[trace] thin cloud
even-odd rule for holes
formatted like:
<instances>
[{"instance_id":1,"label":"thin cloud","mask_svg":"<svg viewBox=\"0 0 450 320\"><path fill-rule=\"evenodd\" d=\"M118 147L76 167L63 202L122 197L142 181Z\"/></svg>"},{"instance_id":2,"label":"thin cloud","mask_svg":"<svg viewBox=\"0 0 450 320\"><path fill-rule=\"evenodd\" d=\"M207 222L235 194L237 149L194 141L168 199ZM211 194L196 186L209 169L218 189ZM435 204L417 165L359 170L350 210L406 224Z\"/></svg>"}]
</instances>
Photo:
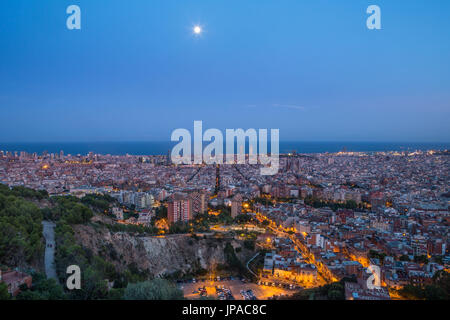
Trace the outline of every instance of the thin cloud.
<instances>
[{"instance_id":1,"label":"thin cloud","mask_svg":"<svg viewBox=\"0 0 450 320\"><path fill-rule=\"evenodd\" d=\"M285 108L299 110L306 110L306 108L302 106L297 105L283 104L274 104L270 105L262 105L259 107L270 107L281 108ZM246 104L248 105L244 105L244 107L249 108L255 108L259 106L255 104Z\"/></svg>"},{"instance_id":2,"label":"thin cloud","mask_svg":"<svg viewBox=\"0 0 450 320\"><path fill-rule=\"evenodd\" d=\"M305 110L306 108L302 106L286 104L274 104L271 106L279 108L286 108L300 110Z\"/></svg>"}]
</instances>

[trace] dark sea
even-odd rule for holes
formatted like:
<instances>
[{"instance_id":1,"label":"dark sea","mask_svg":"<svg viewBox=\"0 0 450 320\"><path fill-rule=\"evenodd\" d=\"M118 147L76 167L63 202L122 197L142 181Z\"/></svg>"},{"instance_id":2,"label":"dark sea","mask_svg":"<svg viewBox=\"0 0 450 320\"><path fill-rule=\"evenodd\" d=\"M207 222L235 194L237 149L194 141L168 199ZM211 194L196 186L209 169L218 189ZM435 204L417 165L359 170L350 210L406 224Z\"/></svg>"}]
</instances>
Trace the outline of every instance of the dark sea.
<instances>
[{"instance_id":1,"label":"dark sea","mask_svg":"<svg viewBox=\"0 0 450 320\"><path fill-rule=\"evenodd\" d=\"M16 151L24 151L28 153L36 153L40 154L45 151L52 153L58 153L62 150L66 154L79 155L84 155L90 152L100 154L123 155L127 154L134 155L166 155L177 142L91 142L93 143L81 142L79 143L71 142L69 143L0 143L0 150L13 152ZM294 151L298 153L323 153L327 152L332 153L345 150L350 151L372 152L377 151L411 151L420 150L424 151L429 150L446 150L450 149L450 143L416 143L410 142L406 143L396 142L293 142L285 141L280 143L280 153L288 153ZM208 144L204 142L204 147Z\"/></svg>"}]
</instances>

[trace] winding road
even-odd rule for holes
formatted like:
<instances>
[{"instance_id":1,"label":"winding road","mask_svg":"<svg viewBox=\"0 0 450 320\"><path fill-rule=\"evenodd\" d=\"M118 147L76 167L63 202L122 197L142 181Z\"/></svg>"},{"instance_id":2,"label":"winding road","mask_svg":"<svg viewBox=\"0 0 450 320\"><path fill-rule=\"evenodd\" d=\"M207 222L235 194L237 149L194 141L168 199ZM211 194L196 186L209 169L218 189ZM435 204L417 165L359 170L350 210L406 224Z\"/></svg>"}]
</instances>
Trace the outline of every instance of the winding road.
<instances>
[{"instance_id":1,"label":"winding road","mask_svg":"<svg viewBox=\"0 0 450 320\"><path fill-rule=\"evenodd\" d=\"M249 272L252 273L255 277L259 277L249 268L249 265L251 262L252 261L259 255L259 252L258 252L247 262L246 266Z\"/></svg>"},{"instance_id":2,"label":"winding road","mask_svg":"<svg viewBox=\"0 0 450 320\"><path fill-rule=\"evenodd\" d=\"M43 221L43 233L46 243L44 262L45 264L45 272L48 279L52 278L58 281L55 266L54 260L55 250L55 237L54 233L55 223L48 221Z\"/></svg>"}]
</instances>

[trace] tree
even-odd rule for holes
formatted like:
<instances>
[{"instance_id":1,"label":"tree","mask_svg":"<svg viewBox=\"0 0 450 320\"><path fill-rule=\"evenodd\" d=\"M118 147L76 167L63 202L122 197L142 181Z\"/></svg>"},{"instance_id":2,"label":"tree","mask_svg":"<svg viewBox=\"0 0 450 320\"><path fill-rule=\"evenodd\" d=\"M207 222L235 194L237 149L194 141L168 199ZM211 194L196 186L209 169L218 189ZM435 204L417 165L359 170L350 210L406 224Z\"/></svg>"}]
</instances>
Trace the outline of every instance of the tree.
<instances>
[{"instance_id":1,"label":"tree","mask_svg":"<svg viewBox=\"0 0 450 320\"><path fill-rule=\"evenodd\" d=\"M110 300L121 300L123 298L124 290L123 288L117 288L119 289L113 288L108 293L107 299Z\"/></svg>"},{"instance_id":2,"label":"tree","mask_svg":"<svg viewBox=\"0 0 450 320\"><path fill-rule=\"evenodd\" d=\"M345 298L345 294L344 287L341 282L337 282L333 283L328 286L328 290L327 294L329 299L332 300L344 300Z\"/></svg>"},{"instance_id":3,"label":"tree","mask_svg":"<svg viewBox=\"0 0 450 320\"><path fill-rule=\"evenodd\" d=\"M71 298L75 299L84 300L92 300L103 299L107 298L108 294L107 285L106 280L100 271L94 266L85 268L82 274L81 290L73 290L71 293Z\"/></svg>"},{"instance_id":4,"label":"tree","mask_svg":"<svg viewBox=\"0 0 450 320\"><path fill-rule=\"evenodd\" d=\"M426 300L447 300L447 295L446 291L442 288L438 286L434 285L429 285L425 287L425 296Z\"/></svg>"},{"instance_id":5,"label":"tree","mask_svg":"<svg viewBox=\"0 0 450 320\"><path fill-rule=\"evenodd\" d=\"M89 208L84 205L77 203L72 207L67 216L66 219L69 224L80 224L88 222L93 216L92 212Z\"/></svg>"},{"instance_id":6,"label":"tree","mask_svg":"<svg viewBox=\"0 0 450 320\"><path fill-rule=\"evenodd\" d=\"M163 206L159 206L161 207L156 208L155 212L155 216L156 220L163 219L163 218L167 218L167 207Z\"/></svg>"},{"instance_id":7,"label":"tree","mask_svg":"<svg viewBox=\"0 0 450 320\"><path fill-rule=\"evenodd\" d=\"M345 208L350 209L356 209L357 207L357 203L353 200L347 200L345 204Z\"/></svg>"},{"instance_id":8,"label":"tree","mask_svg":"<svg viewBox=\"0 0 450 320\"><path fill-rule=\"evenodd\" d=\"M419 256L414 256L414 262L423 264L427 264L428 263L428 259L427 256L423 255Z\"/></svg>"},{"instance_id":9,"label":"tree","mask_svg":"<svg viewBox=\"0 0 450 320\"><path fill-rule=\"evenodd\" d=\"M89 206L94 210L98 212L105 213L109 212L109 210L110 204L114 204L118 201L114 198L108 195L89 194L84 196L81 200L82 203Z\"/></svg>"},{"instance_id":10,"label":"tree","mask_svg":"<svg viewBox=\"0 0 450 320\"><path fill-rule=\"evenodd\" d=\"M407 255L403 255L401 256L400 256L399 260L402 261L410 261L409 256Z\"/></svg>"},{"instance_id":11,"label":"tree","mask_svg":"<svg viewBox=\"0 0 450 320\"><path fill-rule=\"evenodd\" d=\"M267 220L263 220L265 221L262 221L261 225L262 223L262 226L266 227L271 223Z\"/></svg>"},{"instance_id":12,"label":"tree","mask_svg":"<svg viewBox=\"0 0 450 320\"><path fill-rule=\"evenodd\" d=\"M33 284L30 290L27 287L21 288L21 291L17 297L18 300L62 300L66 298L64 291L61 285L57 283L54 279L47 279L45 275L40 273L32 273L33 280Z\"/></svg>"},{"instance_id":13,"label":"tree","mask_svg":"<svg viewBox=\"0 0 450 320\"><path fill-rule=\"evenodd\" d=\"M369 249L369 257L371 258L375 258L380 260L380 262L383 262L384 258L387 255L383 252L381 252L381 253L377 251L371 249L370 251Z\"/></svg>"},{"instance_id":14,"label":"tree","mask_svg":"<svg viewBox=\"0 0 450 320\"><path fill-rule=\"evenodd\" d=\"M41 222L43 217L40 209L35 204L11 194L4 196L2 189L0 192L0 264L7 265L19 265L33 262L40 258L43 253L44 247L42 241L42 227Z\"/></svg>"},{"instance_id":15,"label":"tree","mask_svg":"<svg viewBox=\"0 0 450 320\"><path fill-rule=\"evenodd\" d=\"M0 300L9 300L11 298L7 288L7 286L4 282L0 282Z\"/></svg>"},{"instance_id":16,"label":"tree","mask_svg":"<svg viewBox=\"0 0 450 320\"><path fill-rule=\"evenodd\" d=\"M246 214L240 214L234 218L234 222L240 224L244 224L250 222L252 218L251 217L250 215Z\"/></svg>"},{"instance_id":17,"label":"tree","mask_svg":"<svg viewBox=\"0 0 450 320\"><path fill-rule=\"evenodd\" d=\"M446 270L443 270L436 272L434 276L433 277L433 283L437 286L441 287L446 293L447 297L446 300L450 299L450 273L445 271Z\"/></svg>"},{"instance_id":18,"label":"tree","mask_svg":"<svg viewBox=\"0 0 450 320\"><path fill-rule=\"evenodd\" d=\"M179 300L183 299L183 292L172 283L164 279L158 278L153 280L130 284L126 288L124 294L124 299L127 300Z\"/></svg>"},{"instance_id":19,"label":"tree","mask_svg":"<svg viewBox=\"0 0 450 320\"><path fill-rule=\"evenodd\" d=\"M433 277L433 284L425 286L425 288L419 286L411 285L407 285L402 288L399 292L400 294L408 299L415 299L438 300L448 300L450 295L450 274L443 270L437 272Z\"/></svg>"},{"instance_id":20,"label":"tree","mask_svg":"<svg viewBox=\"0 0 450 320\"><path fill-rule=\"evenodd\" d=\"M249 250L252 250L252 252L255 248L255 241L253 240L245 240L244 243L244 247Z\"/></svg>"},{"instance_id":21,"label":"tree","mask_svg":"<svg viewBox=\"0 0 450 320\"><path fill-rule=\"evenodd\" d=\"M338 290L330 290L328 293L328 298L331 300L344 300L344 296L342 292Z\"/></svg>"},{"instance_id":22,"label":"tree","mask_svg":"<svg viewBox=\"0 0 450 320\"><path fill-rule=\"evenodd\" d=\"M434 261L435 262L442 265L443 263L444 265L443 258L442 256L435 256L433 257Z\"/></svg>"}]
</instances>

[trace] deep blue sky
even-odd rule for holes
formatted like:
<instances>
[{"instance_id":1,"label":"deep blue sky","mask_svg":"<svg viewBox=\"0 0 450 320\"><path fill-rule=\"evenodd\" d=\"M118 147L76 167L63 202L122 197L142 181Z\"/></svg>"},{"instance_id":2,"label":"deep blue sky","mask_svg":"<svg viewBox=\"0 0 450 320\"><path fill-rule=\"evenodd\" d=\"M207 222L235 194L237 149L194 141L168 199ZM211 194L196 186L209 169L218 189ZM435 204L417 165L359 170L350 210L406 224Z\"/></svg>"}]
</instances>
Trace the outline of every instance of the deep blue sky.
<instances>
[{"instance_id":1,"label":"deep blue sky","mask_svg":"<svg viewBox=\"0 0 450 320\"><path fill-rule=\"evenodd\" d=\"M194 120L203 120L204 128L280 128L280 140L411 141L450 141L450 0L353 0L349 1L323 0L132 0L49 0L43 1L1 0L0 8L0 142L39 141L122 141L169 140L173 129L182 127L192 130ZM71 31L66 28L66 7L71 4L80 5L82 12L82 31ZM380 5L382 12L382 30L372 31L366 28L366 7L371 4ZM199 23L205 31L200 37L193 36L191 28Z\"/></svg>"}]
</instances>

